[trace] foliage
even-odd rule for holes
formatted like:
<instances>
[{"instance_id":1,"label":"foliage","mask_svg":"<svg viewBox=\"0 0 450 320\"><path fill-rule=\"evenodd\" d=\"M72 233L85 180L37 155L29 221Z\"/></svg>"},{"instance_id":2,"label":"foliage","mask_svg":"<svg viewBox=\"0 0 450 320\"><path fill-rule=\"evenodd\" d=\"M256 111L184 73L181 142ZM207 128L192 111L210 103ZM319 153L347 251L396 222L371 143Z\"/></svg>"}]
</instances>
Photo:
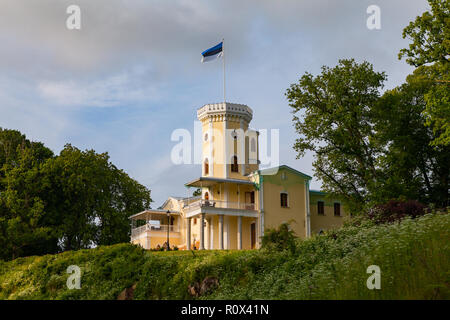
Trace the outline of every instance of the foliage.
<instances>
[{"instance_id":1,"label":"foliage","mask_svg":"<svg viewBox=\"0 0 450 320\"><path fill-rule=\"evenodd\" d=\"M416 218L417 217L426 214L426 207L422 204L416 200L400 201L396 200L392 200L384 204L379 204L375 206L369 211L368 216L369 218L378 224L383 223L388 223L401 220L406 217Z\"/></svg>"},{"instance_id":2,"label":"foliage","mask_svg":"<svg viewBox=\"0 0 450 320\"><path fill-rule=\"evenodd\" d=\"M403 38L407 38L412 41L407 48L400 50L399 59L406 57L406 62L420 69L426 69L429 76L437 85L431 88L424 98L426 98L427 106L423 114L427 116L427 125L433 128L434 132L437 136L432 145L450 145L450 96L449 92L450 78L449 74L450 30L450 0L428 0L431 10L425 12L409 24L403 31Z\"/></svg>"},{"instance_id":3,"label":"foliage","mask_svg":"<svg viewBox=\"0 0 450 320\"><path fill-rule=\"evenodd\" d=\"M296 237L294 231L290 227L288 223L283 223L277 228L271 229L267 229L261 239L262 244L262 248L270 250L282 251L283 250L288 250L292 251L295 250L295 241Z\"/></svg>"},{"instance_id":4,"label":"foliage","mask_svg":"<svg viewBox=\"0 0 450 320\"><path fill-rule=\"evenodd\" d=\"M427 11L410 23L403 31L403 38L409 38L412 42L407 49L400 50L399 57L400 59L406 56L406 62L417 67L429 63L439 62L448 63L448 57L450 50L450 0L427 0L431 8L431 12Z\"/></svg>"},{"instance_id":5,"label":"foliage","mask_svg":"<svg viewBox=\"0 0 450 320\"><path fill-rule=\"evenodd\" d=\"M195 299L188 292L188 286L201 282L207 277L217 278L220 287L198 299L450 299L449 275L450 255L448 248L450 237L450 214L428 214L414 219L405 218L398 223L376 225L370 220L358 217L358 225L349 224L338 230L305 240L296 240L295 251L248 250L226 251L190 251L148 252L130 244L120 244L39 257L20 258L9 262L0 262L0 299L115 299L122 290L136 284L134 299ZM81 290L69 290L66 286L68 275L65 271L69 265L78 265L82 270ZM367 267L374 264L381 268L381 290L367 290Z\"/></svg>"},{"instance_id":6,"label":"foliage","mask_svg":"<svg viewBox=\"0 0 450 320\"><path fill-rule=\"evenodd\" d=\"M437 86L436 82L430 80L428 76L418 69L406 79L406 83L383 94L373 111L373 117L372 121L376 132L374 141L382 151L377 158L377 164L382 174L379 179L382 183L382 187L372 190L372 198L382 203L393 198L400 199L416 199L425 203L433 203L444 208L449 203L448 196L448 189L450 174L450 146L431 146L432 142L437 138L436 133L431 128L426 126L427 118L423 113L426 108L426 95L433 88Z\"/></svg>"},{"instance_id":7,"label":"foliage","mask_svg":"<svg viewBox=\"0 0 450 320\"><path fill-rule=\"evenodd\" d=\"M117 168L110 162L108 153L98 154L91 150L82 151L68 144L57 157L41 143L28 141L19 131L0 129L0 259L13 259L19 256L36 255L117 243L129 241L129 216L149 207L151 200L149 190L128 176L124 171Z\"/></svg>"},{"instance_id":8,"label":"foliage","mask_svg":"<svg viewBox=\"0 0 450 320\"><path fill-rule=\"evenodd\" d=\"M370 191L379 188L378 181L379 171L376 165L376 157L379 152L379 146L374 143L374 132L372 122L372 111L375 107L379 99L381 89L386 78L384 73L375 72L372 65L366 62L359 64L352 60L340 60L338 65L334 68L322 67L322 73L315 77L308 73L302 76L299 83L291 85L286 94L294 113L293 121L299 137L296 141L294 148L298 153L298 157L303 156L307 150L313 151L315 155L314 167L316 176L324 182L324 190L343 199L351 212L359 212L365 200L370 200Z\"/></svg>"}]
</instances>

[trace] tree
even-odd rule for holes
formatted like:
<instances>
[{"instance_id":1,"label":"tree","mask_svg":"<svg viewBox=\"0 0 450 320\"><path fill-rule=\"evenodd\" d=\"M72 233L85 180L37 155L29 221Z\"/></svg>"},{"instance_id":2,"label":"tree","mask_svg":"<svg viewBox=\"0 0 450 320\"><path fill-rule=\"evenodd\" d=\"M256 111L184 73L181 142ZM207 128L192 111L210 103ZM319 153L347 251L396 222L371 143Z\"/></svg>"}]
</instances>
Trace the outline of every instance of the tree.
<instances>
[{"instance_id":1,"label":"tree","mask_svg":"<svg viewBox=\"0 0 450 320\"><path fill-rule=\"evenodd\" d=\"M450 38L450 0L428 0L432 11L427 11L410 23L403 31L403 38L407 38L411 40L410 46L399 51L399 59L406 57L407 63L420 68L422 73L427 73L430 79L440 85L433 86L425 96L427 104L423 114L427 117L426 125L432 127L436 137L432 142L433 145L450 145L450 78L449 74Z\"/></svg>"},{"instance_id":2,"label":"tree","mask_svg":"<svg viewBox=\"0 0 450 320\"><path fill-rule=\"evenodd\" d=\"M323 67L321 75L314 77L309 74L304 75L298 84L294 84L286 93L294 113L294 124L300 136L294 144L300 158L307 149L315 152L315 160L313 164L316 176L323 181L325 190L343 199L352 214L359 212L365 207L394 200L419 200L424 203L444 207L449 204L450 156L450 146L432 146L431 142L436 139L436 132L425 125L427 118L423 113L427 106L426 99L429 92L440 85L430 77L425 68L418 68L412 75L408 76L406 83L392 90L386 91L381 97L378 91L382 86L382 82L385 78L384 73L375 73L369 63L356 64L353 60L341 60L335 68ZM298 112L304 109L304 115L301 121Z\"/></svg>"},{"instance_id":3,"label":"tree","mask_svg":"<svg viewBox=\"0 0 450 320\"><path fill-rule=\"evenodd\" d=\"M392 90L385 92L374 110L373 122L376 133L376 141L383 150L377 160L383 174L383 187L374 191L379 202L383 202L393 199L415 199L425 203L433 203L444 208L448 203L448 192L450 173L450 146L431 146L431 142L436 139L436 133L429 127L425 126L427 119L423 112L426 108L426 95L435 87L439 87L437 83L422 73L423 69L416 69L414 73L407 77L406 83Z\"/></svg>"},{"instance_id":4,"label":"tree","mask_svg":"<svg viewBox=\"0 0 450 320\"><path fill-rule=\"evenodd\" d=\"M112 164L107 153L98 154L92 150L81 151L68 143L58 156L54 156L52 151L39 142L30 142L20 131L0 129L0 259L13 259L20 256L37 255L91 247L97 245L106 245L129 241L130 225L128 216L150 207L150 191Z\"/></svg>"},{"instance_id":5,"label":"tree","mask_svg":"<svg viewBox=\"0 0 450 320\"><path fill-rule=\"evenodd\" d=\"M339 60L339 64L335 68L322 67L322 73L315 77L308 73L302 76L299 83L291 85L286 94L294 115L293 120L297 132L300 136L296 141L294 148L297 152L299 157L303 156L307 150L313 151L315 155L314 167L316 176L324 182L324 190L343 199L350 211L358 212L366 201L370 201L371 191L379 187L378 180L380 173L376 165L376 157L380 150L373 138L375 133L371 122L372 110L377 103L386 77L384 73L375 72L372 65L367 62L358 64L351 58L350 60Z\"/></svg>"},{"instance_id":6,"label":"tree","mask_svg":"<svg viewBox=\"0 0 450 320\"><path fill-rule=\"evenodd\" d=\"M128 241L130 229L128 217L132 214L147 209L150 205L151 199L149 190L132 179L125 173L109 162L109 157L107 153L98 154L91 150L82 151L68 144L61 152L59 156L45 163L42 169L44 178L46 208L50 219L46 222L53 225L62 250L73 250L91 247L95 245L108 245L121 242Z\"/></svg>"},{"instance_id":7,"label":"tree","mask_svg":"<svg viewBox=\"0 0 450 320\"><path fill-rule=\"evenodd\" d=\"M199 196L203 193L202 192L200 188L197 188L193 193L193 195L194 197Z\"/></svg>"},{"instance_id":8,"label":"tree","mask_svg":"<svg viewBox=\"0 0 450 320\"><path fill-rule=\"evenodd\" d=\"M49 239L51 230L49 227L45 226L40 223L44 213L44 203L39 196L39 179L40 173L34 159L32 149L26 148L17 152L14 166L8 165L5 176L2 180L4 187L0 195L0 257L15 259L18 256L37 253L31 248L42 245Z\"/></svg>"},{"instance_id":9,"label":"tree","mask_svg":"<svg viewBox=\"0 0 450 320\"><path fill-rule=\"evenodd\" d=\"M450 0L427 0L431 8L431 12L427 11L410 23L403 31L403 38L407 38L412 41L408 48L400 49L399 58L400 59L406 56L406 62L416 67L431 63L439 62L446 65L449 61L450 43Z\"/></svg>"},{"instance_id":10,"label":"tree","mask_svg":"<svg viewBox=\"0 0 450 320\"><path fill-rule=\"evenodd\" d=\"M0 128L0 258L14 258L22 255L37 254L45 252L50 235L50 229L40 223L44 213L44 204L40 196L40 188L39 183L40 175L39 166L54 155L52 151L39 142L31 142L19 131Z\"/></svg>"}]
</instances>

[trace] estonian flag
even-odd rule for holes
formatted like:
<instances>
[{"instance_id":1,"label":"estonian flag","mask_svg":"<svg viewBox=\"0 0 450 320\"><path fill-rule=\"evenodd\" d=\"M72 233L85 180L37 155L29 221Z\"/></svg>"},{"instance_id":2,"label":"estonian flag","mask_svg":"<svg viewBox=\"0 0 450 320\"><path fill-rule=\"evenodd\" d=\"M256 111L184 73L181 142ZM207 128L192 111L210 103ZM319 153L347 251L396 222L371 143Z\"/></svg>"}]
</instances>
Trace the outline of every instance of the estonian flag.
<instances>
[{"instance_id":1,"label":"estonian flag","mask_svg":"<svg viewBox=\"0 0 450 320\"><path fill-rule=\"evenodd\" d=\"M201 63L211 61L222 56L223 54L223 42L222 42L217 45L202 52L202 58Z\"/></svg>"}]
</instances>

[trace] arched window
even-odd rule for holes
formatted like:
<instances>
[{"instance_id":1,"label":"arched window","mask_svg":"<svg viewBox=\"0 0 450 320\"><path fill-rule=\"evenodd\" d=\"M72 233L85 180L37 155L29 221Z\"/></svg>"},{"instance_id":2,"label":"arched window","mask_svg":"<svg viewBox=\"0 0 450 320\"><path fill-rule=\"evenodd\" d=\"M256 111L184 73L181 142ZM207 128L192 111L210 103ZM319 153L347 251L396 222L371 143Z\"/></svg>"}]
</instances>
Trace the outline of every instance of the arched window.
<instances>
[{"instance_id":1,"label":"arched window","mask_svg":"<svg viewBox=\"0 0 450 320\"><path fill-rule=\"evenodd\" d=\"M238 159L236 155L235 155L232 157L231 172L239 172Z\"/></svg>"},{"instance_id":2,"label":"arched window","mask_svg":"<svg viewBox=\"0 0 450 320\"><path fill-rule=\"evenodd\" d=\"M256 152L256 140L257 139L253 138L251 140L250 148L251 152Z\"/></svg>"},{"instance_id":3,"label":"arched window","mask_svg":"<svg viewBox=\"0 0 450 320\"><path fill-rule=\"evenodd\" d=\"M207 192L205 192L204 198L205 200L209 200L209 193Z\"/></svg>"},{"instance_id":4,"label":"arched window","mask_svg":"<svg viewBox=\"0 0 450 320\"><path fill-rule=\"evenodd\" d=\"M207 158L204 161L204 175L209 175L209 162Z\"/></svg>"}]
</instances>

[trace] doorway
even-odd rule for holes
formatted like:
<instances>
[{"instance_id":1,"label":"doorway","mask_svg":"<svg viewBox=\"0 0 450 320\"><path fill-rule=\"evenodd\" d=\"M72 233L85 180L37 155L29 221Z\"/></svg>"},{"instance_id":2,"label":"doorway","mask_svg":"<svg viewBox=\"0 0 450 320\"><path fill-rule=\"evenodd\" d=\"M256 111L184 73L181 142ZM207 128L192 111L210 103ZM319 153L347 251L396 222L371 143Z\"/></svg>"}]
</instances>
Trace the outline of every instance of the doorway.
<instances>
[{"instance_id":1,"label":"doorway","mask_svg":"<svg viewBox=\"0 0 450 320\"><path fill-rule=\"evenodd\" d=\"M251 249L255 249L256 243L256 225L255 223L251 223Z\"/></svg>"}]
</instances>

